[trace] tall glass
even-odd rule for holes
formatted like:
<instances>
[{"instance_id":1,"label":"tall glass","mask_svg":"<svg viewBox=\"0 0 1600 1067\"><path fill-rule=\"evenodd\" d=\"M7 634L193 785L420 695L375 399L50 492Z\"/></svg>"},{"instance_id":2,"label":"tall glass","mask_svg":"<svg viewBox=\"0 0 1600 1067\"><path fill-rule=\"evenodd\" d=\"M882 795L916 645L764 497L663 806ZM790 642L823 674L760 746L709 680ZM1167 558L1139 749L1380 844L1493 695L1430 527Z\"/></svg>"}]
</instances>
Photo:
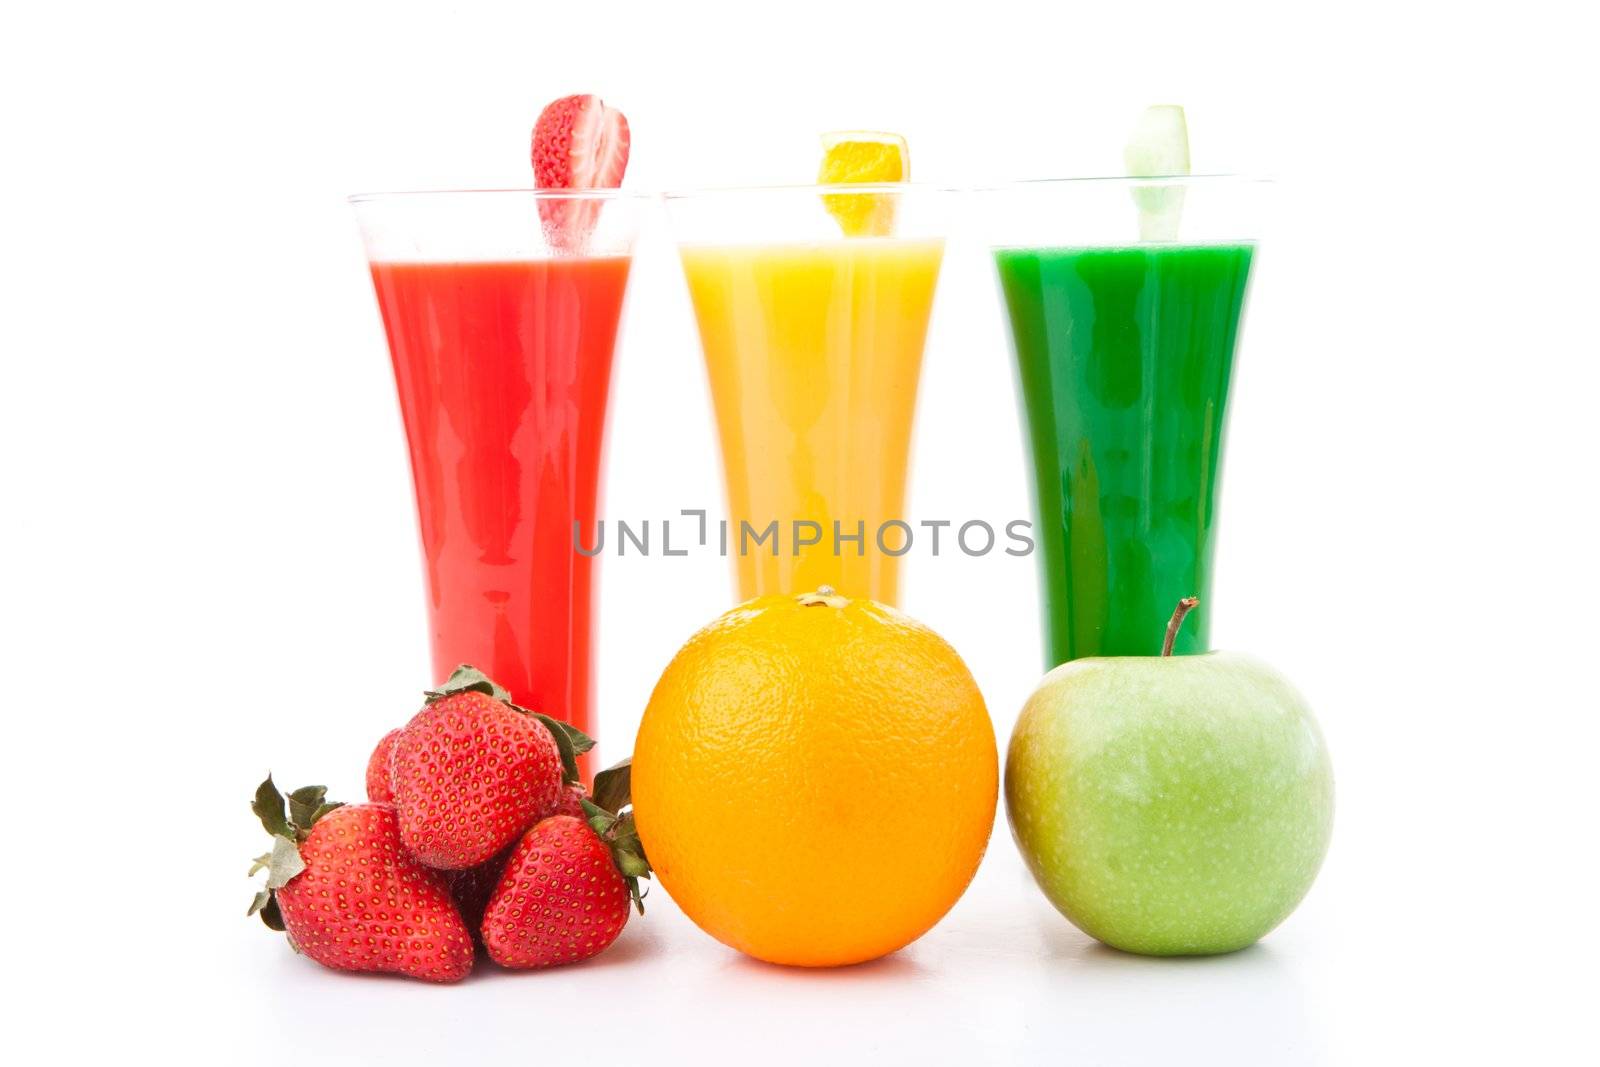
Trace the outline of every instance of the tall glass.
<instances>
[{"instance_id":1,"label":"tall glass","mask_svg":"<svg viewBox=\"0 0 1600 1067\"><path fill-rule=\"evenodd\" d=\"M523 190L386 194L354 197L392 360L412 469L427 586L433 678L440 681L459 663L472 663L506 687L516 702L590 730L595 560L575 550L574 524L594 530L614 347L642 199L615 191L576 193Z\"/></svg>"},{"instance_id":2,"label":"tall glass","mask_svg":"<svg viewBox=\"0 0 1600 1067\"><path fill-rule=\"evenodd\" d=\"M945 196L936 190L902 184L747 188L672 195L668 203L699 328L718 426L729 507L728 553L735 558L739 598L806 591L826 584L847 595L894 603L898 600L898 563L909 528L901 528L911 433L924 344L944 247ZM840 217L881 219L887 236L844 236Z\"/></svg>"},{"instance_id":3,"label":"tall glass","mask_svg":"<svg viewBox=\"0 0 1600 1067\"><path fill-rule=\"evenodd\" d=\"M1175 179L1096 179L1025 182L986 192L995 260L1009 318L1022 411L1032 457L1047 666L1086 656L1157 654L1175 602L1191 594L1201 599L1177 637L1178 653L1208 649L1218 497L1230 381L1257 241L1265 183L1231 176Z\"/></svg>"}]
</instances>

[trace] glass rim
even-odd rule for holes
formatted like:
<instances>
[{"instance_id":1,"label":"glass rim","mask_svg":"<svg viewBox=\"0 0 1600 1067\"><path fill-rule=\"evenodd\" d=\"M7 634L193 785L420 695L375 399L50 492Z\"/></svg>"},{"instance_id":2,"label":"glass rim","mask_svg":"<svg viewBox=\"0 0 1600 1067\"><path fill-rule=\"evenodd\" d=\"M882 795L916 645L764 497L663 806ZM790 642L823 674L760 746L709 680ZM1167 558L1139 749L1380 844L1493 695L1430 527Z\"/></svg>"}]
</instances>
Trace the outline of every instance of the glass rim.
<instances>
[{"instance_id":1,"label":"glass rim","mask_svg":"<svg viewBox=\"0 0 1600 1067\"><path fill-rule=\"evenodd\" d=\"M530 197L539 201L565 200L588 201L643 201L654 199L658 194L618 188L590 189L530 188L508 188L454 188L376 191L351 194L345 198L352 205L413 199L422 200L430 198L511 196Z\"/></svg>"},{"instance_id":2,"label":"glass rim","mask_svg":"<svg viewBox=\"0 0 1600 1067\"><path fill-rule=\"evenodd\" d=\"M1071 188L1102 186L1178 185L1193 186L1226 185L1276 185L1272 177L1234 173L1203 174L1142 176L1096 175L1012 179L968 185L918 182L794 183L691 187L655 192L616 188L579 189L508 187L378 190L350 194L344 199L352 205L399 200L462 197L478 198L520 196L542 201L563 200L586 201L672 201L744 195L882 195L987 193L1005 190L1035 191L1058 187Z\"/></svg>"},{"instance_id":3,"label":"glass rim","mask_svg":"<svg viewBox=\"0 0 1600 1067\"><path fill-rule=\"evenodd\" d=\"M915 182L863 182L859 183L806 183L760 184L682 188L665 191L659 194L663 200L670 201L738 195L806 194L815 195L891 195L909 192L922 193L958 193L963 191L961 186Z\"/></svg>"},{"instance_id":4,"label":"glass rim","mask_svg":"<svg viewBox=\"0 0 1600 1067\"><path fill-rule=\"evenodd\" d=\"M1051 188L1069 188L1160 185L1165 186L1224 186L1277 185L1276 179L1252 174L1218 172L1214 173L1178 175L1117 176L1113 175L1016 179L970 187L970 191L982 193L1008 190L1039 191Z\"/></svg>"}]
</instances>

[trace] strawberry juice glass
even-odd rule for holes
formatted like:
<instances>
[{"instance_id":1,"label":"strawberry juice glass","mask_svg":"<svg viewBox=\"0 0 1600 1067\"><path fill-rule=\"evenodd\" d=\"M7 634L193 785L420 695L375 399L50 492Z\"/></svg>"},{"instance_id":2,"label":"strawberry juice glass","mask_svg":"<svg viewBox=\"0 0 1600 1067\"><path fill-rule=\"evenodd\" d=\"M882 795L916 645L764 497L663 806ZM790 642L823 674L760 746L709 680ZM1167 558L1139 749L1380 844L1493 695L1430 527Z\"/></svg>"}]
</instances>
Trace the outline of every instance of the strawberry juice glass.
<instances>
[{"instance_id":1,"label":"strawberry juice glass","mask_svg":"<svg viewBox=\"0 0 1600 1067\"><path fill-rule=\"evenodd\" d=\"M515 702L591 730L595 559L575 551L574 524L594 529L614 347L643 197L614 190L576 192L515 190L380 194L354 197L392 360L413 478L426 580L433 680L443 680L457 663L472 663L508 689Z\"/></svg>"}]
</instances>

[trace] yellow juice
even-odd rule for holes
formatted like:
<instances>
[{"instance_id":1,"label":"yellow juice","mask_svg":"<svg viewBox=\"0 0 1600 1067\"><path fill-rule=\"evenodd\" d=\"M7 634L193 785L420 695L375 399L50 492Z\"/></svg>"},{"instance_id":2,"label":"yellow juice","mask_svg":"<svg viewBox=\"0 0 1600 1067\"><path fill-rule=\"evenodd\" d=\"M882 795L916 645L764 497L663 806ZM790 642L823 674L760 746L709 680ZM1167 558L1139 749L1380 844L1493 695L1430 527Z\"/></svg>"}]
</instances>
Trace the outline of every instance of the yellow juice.
<instances>
[{"instance_id":1,"label":"yellow juice","mask_svg":"<svg viewBox=\"0 0 1600 1067\"><path fill-rule=\"evenodd\" d=\"M682 256L702 339L719 430L729 503L728 553L736 559L739 596L802 592L828 584L844 595L897 602L898 558L906 543L906 530L884 523L902 519L910 435L925 337L943 249L939 239L856 238L808 244L683 247ZM778 537L757 545L754 539L776 520Z\"/></svg>"}]
</instances>

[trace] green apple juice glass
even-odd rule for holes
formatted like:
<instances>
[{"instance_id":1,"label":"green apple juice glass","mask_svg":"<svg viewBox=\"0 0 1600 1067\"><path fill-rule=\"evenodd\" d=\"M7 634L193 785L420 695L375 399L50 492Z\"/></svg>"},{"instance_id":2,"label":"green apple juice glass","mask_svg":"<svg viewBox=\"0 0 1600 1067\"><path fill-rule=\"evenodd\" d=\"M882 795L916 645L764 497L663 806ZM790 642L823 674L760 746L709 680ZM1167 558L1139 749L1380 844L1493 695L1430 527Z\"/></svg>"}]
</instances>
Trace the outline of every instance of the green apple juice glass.
<instances>
[{"instance_id":1,"label":"green apple juice glass","mask_svg":"<svg viewBox=\"0 0 1600 1067\"><path fill-rule=\"evenodd\" d=\"M1047 666L1086 656L1157 655L1175 603L1188 594L1201 599L1176 641L1179 654L1207 651L1220 478L1229 394L1247 289L1256 255L1259 214L1266 182L1227 176L1153 179L1074 179L1019 183L984 192L991 244L1009 321L1022 414L1032 461Z\"/></svg>"}]
</instances>

